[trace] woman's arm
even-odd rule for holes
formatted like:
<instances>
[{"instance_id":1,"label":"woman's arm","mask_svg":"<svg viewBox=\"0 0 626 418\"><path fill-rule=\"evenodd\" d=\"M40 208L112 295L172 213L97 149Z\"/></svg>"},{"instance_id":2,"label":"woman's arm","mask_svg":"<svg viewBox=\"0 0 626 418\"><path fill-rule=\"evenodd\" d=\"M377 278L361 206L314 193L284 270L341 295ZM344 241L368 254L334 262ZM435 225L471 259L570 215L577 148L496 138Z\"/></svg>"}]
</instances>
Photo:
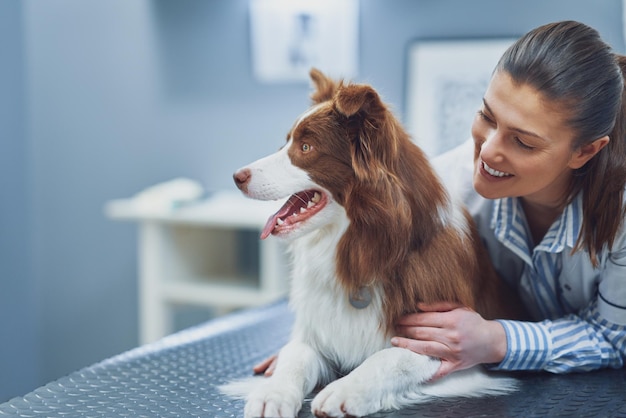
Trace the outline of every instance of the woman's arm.
<instances>
[{"instance_id":1,"label":"woman's arm","mask_svg":"<svg viewBox=\"0 0 626 418\"><path fill-rule=\"evenodd\" d=\"M587 306L575 315L571 315L555 320L548 320L538 323L529 323L510 321L500 321L507 333L507 356L496 368L507 370L526 369L537 370L541 369L557 373L564 373L574 371L583 371L609 367L616 368L623 367L626 357L626 233L623 232L615 243L613 251L608 255L600 273L601 278L595 296Z\"/></svg>"},{"instance_id":2,"label":"woman's arm","mask_svg":"<svg viewBox=\"0 0 626 418\"><path fill-rule=\"evenodd\" d=\"M591 370L610 367L621 368L626 358L626 326L610 323L599 315L596 302L578 316L574 315L552 321L545 321L537 323L505 320L489 321L469 309L456 307L443 313L434 310L442 310L442 306L421 306L422 310L429 311L409 315L403 318L398 325L399 336L392 339L392 344L422 354L442 358L442 365L434 378L440 378L452 372L468 368L478 364L490 364L495 370L544 370L556 373Z\"/></svg>"},{"instance_id":3,"label":"woman's arm","mask_svg":"<svg viewBox=\"0 0 626 418\"><path fill-rule=\"evenodd\" d=\"M578 371L586 371L609 367L614 368L623 367L626 356L626 326L612 323L600 316L597 300L578 315L571 315L556 320L534 323L511 321L499 321L504 327L507 337L507 353L503 361L493 368L504 370L544 370L556 373L564 373Z\"/></svg>"}]
</instances>

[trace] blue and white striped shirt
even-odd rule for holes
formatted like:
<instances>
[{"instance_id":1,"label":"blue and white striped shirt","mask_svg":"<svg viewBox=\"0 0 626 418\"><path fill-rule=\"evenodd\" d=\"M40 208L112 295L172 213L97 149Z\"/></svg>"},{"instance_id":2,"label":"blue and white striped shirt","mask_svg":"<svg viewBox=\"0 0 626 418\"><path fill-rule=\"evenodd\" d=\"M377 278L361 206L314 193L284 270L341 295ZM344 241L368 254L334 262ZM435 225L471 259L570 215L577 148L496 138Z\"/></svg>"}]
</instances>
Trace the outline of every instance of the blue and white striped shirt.
<instances>
[{"instance_id":1,"label":"blue and white striped shirt","mask_svg":"<svg viewBox=\"0 0 626 418\"><path fill-rule=\"evenodd\" d=\"M521 203L517 198L498 199L493 202L493 210L490 228L498 242L522 260L521 274L518 279L506 275L509 281L516 286L526 306L534 318L543 320L535 323L501 320L507 334L508 350L506 357L498 368L509 370L545 370L557 373L587 370L608 367L622 367L626 358L626 322L612 323L600 314L598 304L609 301L614 295L603 296L601 291L594 290L595 294L581 305L580 297L569 297L573 290L569 272L563 270L564 258L572 258L571 251L575 245L582 221L582 197L578 196L553 224L539 245L533 247ZM608 251L603 251L600 264L591 278L590 284L597 286L610 260ZM622 265L622 277L615 277L626 288L626 265ZM590 261L586 252L580 252L577 262ZM497 266L498 270L505 276L508 266ZM626 299L613 304L621 303L626 313Z\"/></svg>"},{"instance_id":2,"label":"blue and white striped shirt","mask_svg":"<svg viewBox=\"0 0 626 418\"><path fill-rule=\"evenodd\" d=\"M587 252L582 250L572 254L582 223L582 196L576 197L553 224L539 245L534 246L519 198L484 199L472 189L472 170L473 142L469 141L446 155L435 159L434 164L453 195L463 199L477 223L480 234L500 275L518 292L535 322L500 320L507 335L507 353L504 360L494 369L511 370L544 370L556 373L590 370L609 367L621 368L626 360L626 224L618 234L611 251L606 248L598 254L599 265L594 269Z\"/></svg>"}]
</instances>

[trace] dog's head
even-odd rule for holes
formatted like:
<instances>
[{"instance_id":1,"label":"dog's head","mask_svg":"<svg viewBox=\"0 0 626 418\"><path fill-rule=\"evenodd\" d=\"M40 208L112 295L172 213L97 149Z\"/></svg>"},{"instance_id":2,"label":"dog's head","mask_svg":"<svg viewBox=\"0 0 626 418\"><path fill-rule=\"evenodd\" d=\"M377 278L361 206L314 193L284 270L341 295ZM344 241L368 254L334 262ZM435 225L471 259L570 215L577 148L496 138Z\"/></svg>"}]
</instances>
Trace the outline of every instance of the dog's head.
<instances>
[{"instance_id":1,"label":"dog's head","mask_svg":"<svg viewBox=\"0 0 626 418\"><path fill-rule=\"evenodd\" d=\"M237 185L247 196L255 199L274 200L290 196L286 204L270 218L262 234L263 239L271 234L294 238L318 229L347 216L350 223L338 249L338 264L347 259L343 275L348 275L350 271L361 271L356 266L372 264L372 252L376 253L380 271L371 271L371 274L383 273L387 267L396 264L421 237L415 235L416 222L424 221L419 218L437 216L436 204L441 203L441 191L435 187L431 197L424 193L437 183L422 152L410 140L408 135L371 86L331 80L314 68L310 74L315 86L312 107L299 118L288 133L286 144L276 153L255 162L237 171L233 176ZM363 240L371 245L369 251L361 251Z\"/></svg>"},{"instance_id":2,"label":"dog's head","mask_svg":"<svg viewBox=\"0 0 626 418\"><path fill-rule=\"evenodd\" d=\"M348 146L343 137L341 125L336 122L336 113L328 99L335 93L340 84L325 77L314 69L311 73L317 88L313 96L313 106L298 118L288 133L285 144L275 153L256 161L234 173L234 181L242 192L249 197L262 200L278 200L288 197L287 201L280 210L269 218L261 236L265 238L271 234L284 238L293 239L337 221L345 212L338 203L342 200L342 189L351 175Z\"/></svg>"}]
</instances>

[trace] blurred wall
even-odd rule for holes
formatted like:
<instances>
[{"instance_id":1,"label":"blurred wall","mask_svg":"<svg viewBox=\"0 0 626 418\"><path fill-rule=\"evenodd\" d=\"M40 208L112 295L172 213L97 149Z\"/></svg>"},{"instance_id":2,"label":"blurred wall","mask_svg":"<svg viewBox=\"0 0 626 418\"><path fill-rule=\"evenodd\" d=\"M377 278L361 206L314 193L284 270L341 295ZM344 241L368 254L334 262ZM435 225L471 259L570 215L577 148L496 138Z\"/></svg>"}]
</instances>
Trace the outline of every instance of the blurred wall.
<instances>
[{"instance_id":1,"label":"blurred wall","mask_svg":"<svg viewBox=\"0 0 626 418\"><path fill-rule=\"evenodd\" d=\"M0 402L78 369L137 345L136 226L107 220L102 209L107 200L129 196L149 185L183 175L199 180L210 190L231 189L232 170L279 147L292 122L308 105L308 84L262 85L252 79L247 0L47 0L0 0L0 227ZM619 51L624 52L621 0L529 0L522 2L491 0L360 0L360 80L374 84L402 118L404 106L405 55L408 41L420 38L517 36L540 24L561 19L577 19L592 25Z\"/></svg>"},{"instance_id":2,"label":"blurred wall","mask_svg":"<svg viewBox=\"0 0 626 418\"><path fill-rule=\"evenodd\" d=\"M31 258L30 191L30 163L28 159L29 147L26 138L26 104L24 70L24 54L22 14L22 4L17 1L0 1L0 402L8 397L26 392L42 381L39 372L39 352L38 321L39 305L36 297L37 289L30 267Z\"/></svg>"}]
</instances>

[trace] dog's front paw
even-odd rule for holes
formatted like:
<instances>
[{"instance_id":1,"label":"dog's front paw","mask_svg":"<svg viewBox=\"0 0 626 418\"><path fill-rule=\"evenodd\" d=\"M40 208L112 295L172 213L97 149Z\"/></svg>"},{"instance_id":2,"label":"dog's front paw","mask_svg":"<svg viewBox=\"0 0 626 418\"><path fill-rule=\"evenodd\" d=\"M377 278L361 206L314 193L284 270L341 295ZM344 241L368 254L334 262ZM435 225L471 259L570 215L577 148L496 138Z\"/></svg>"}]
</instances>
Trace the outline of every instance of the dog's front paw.
<instances>
[{"instance_id":1,"label":"dog's front paw","mask_svg":"<svg viewBox=\"0 0 626 418\"><path fill-rule=\"evenodd\" d=\"M382 410L381 405L377 396L372 396L371 391L366 382L356 382L348 376L328 384L313 400L311 404L311 408L316 417L329 417L362 416L374 413Z\"/></svg>"},{"instance_id":2,"label":"dog's front paw","mask_svg":"<svg viewBox=\"0 0 626 418\"><path fill-rule=\"evenodd\" d=\"M281 387L268 381L266 384L254 390L247 398L244 413L245 418L272 417L296 417L302 405L302 395L292 387Z\"/></svg>"}]
</instances>

